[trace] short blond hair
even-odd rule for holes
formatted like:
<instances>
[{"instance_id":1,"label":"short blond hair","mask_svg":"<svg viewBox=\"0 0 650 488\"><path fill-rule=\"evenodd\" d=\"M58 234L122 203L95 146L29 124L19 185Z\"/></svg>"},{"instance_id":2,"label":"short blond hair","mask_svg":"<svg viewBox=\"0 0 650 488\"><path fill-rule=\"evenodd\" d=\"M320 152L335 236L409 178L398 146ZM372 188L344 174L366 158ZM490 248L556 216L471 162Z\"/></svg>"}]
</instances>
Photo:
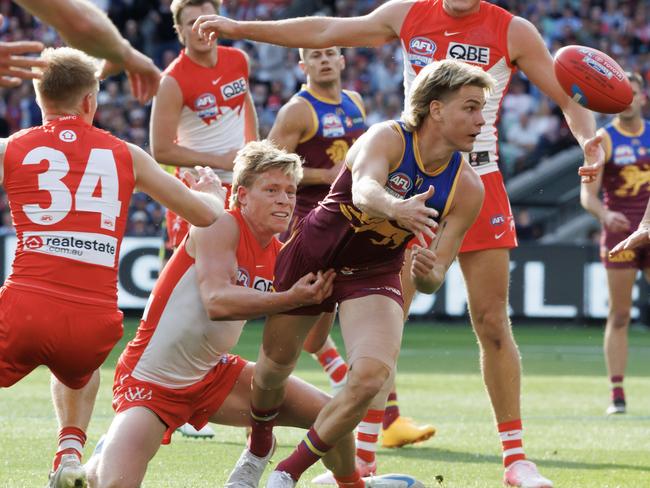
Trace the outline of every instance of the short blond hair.
<instances>
[{"instance_id":1,"label":"short blond hair","mask_svg":"<svg viewBox=\"0 0 650 488\"><path fill-rule=\"evenodd\" d=\"M47 63L46 67L39 69L42 74L41 79L34 80L34 87L39 99L48 104L61 108L75 108L86 94L99 89L98 76L99 65L97 60L76 49L68 47L48 48L41 53L41 58Z\"/></svg>"},{"instance_id":2,"label":"short blond hair","mask_svg":"<svg viewBox=\"0 0 650 488\"><path fill-rule=\"evenodd\" d=\"M217 14L220 12L221 0L173 0L170 6L170 9L172 13L174 25L177 29L180 27L181 19L182 12L185 7L192 6L201 6L206 3L212 4L214 7Z\"/></svg>"},{"instance_id":3,"label":"short blond hair","mask_svg":"<svg viewBox=\"0 0 650 488\"><path fill-rule=\"evenodd\" d=\"M419 128L430 111L430 103L435 100L445 101L444 99L464 86L478 86L490 93L494 88L494 80L491 75L479 68L457 60L445 59L428 65L420 71L413 82L407 104L402 117L408 130L413 131Z\"/></svg>"},{"instance_id":4,"label":"short blond hair","mask_svg":"<svg viewBox=\"0 0 650 488\"><path fill-rule=\"evenodd\" d=\"M298 48L299 56L299 57L301 61L305 61L308 51L313 50L317 50L314 48ZM335 49L340 53L338 54L342 54L341 48L338 46L332 46L330 47ZM328 49L330 48L325 48Z\"/></svg>"},{"instance_id":5,"label":"short blond hair","mask_svg":"<svg viewBox=\"0 0 650 488\"><path fill-rule=\"evenodd\" d=\"M233 173L232 190L230 198L230 208L236 208L240 206L237 195L239 186L250 188L260 176L272 169L279 169L285 174L293 178L297 185L303 177L302 160L298 155L278 148L268 140L250 142L240 149L235 157Z\"/></svg>"}]
</instances>

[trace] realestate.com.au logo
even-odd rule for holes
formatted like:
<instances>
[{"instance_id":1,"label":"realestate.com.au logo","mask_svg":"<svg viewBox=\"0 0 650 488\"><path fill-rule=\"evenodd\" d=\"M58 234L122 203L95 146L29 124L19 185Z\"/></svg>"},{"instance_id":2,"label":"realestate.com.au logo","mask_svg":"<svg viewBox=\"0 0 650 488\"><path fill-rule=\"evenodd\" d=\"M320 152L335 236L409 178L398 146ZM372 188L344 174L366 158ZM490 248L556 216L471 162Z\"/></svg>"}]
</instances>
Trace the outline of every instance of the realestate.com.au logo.
<instances>
[{"instance_id":1,"label":"realestate.com.au logo","mask_svg":"<svg viewBox=\"0 0 650 488\"><path fill-rule=\"evenodd\" d=\"M74 232L53 232L31 233L26 232L23 236L24 248L27 251L42 253L110 267L114 265L117 252L117 238L101 234Z\"/></svg>"}]
</instances>

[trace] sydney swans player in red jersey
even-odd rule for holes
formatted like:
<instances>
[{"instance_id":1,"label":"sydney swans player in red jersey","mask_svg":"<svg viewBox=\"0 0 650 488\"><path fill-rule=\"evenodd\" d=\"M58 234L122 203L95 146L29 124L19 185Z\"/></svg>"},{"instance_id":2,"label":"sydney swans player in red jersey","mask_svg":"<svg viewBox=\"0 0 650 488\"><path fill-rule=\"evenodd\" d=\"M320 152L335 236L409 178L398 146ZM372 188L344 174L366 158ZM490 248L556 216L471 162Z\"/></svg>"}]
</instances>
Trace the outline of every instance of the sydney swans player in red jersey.
<instances>
[{"instance_id":1,"label":"sydney swans player in red jersey","mask_svg":"<svg viewBox=\"0 0 650 488\"><path fill-rule=\"evenodd\" d=\"M400 276L405 246L416 233L423 243L425 233L432 239L430 247L415 247L411 274L420 292L433 293L439 288L467 230L476 218L483 200L483 186L479 177L457 151L470 149L484 122L481 110L485 101L485 91L492 87L491 77L481 70L458 61L446 60L429 66L417 76L411 96L411 107L402 121L391 121L374 125L351 148L346 157L345 164L324 200L299 222L292 236L280 251L276 265L275 289L287 290L305 271L332 268L337 272L332 295L320 305L303 307L268 317L265 327L263 344L255 369L251 407L252 432L248 449L255 456L265 456L272 448L271 428L283 402L286 380L296 363L305 337L323 313L331 313L337 306L350 367L347 384L322 410L306 436L290 457L279 463L267 482L267 487L294 487L304 471L352 431L369 409L382 409L391 387L402 336L403 318ZM254 486L245 481L254 477L251 470L238 469L236 474L242 486ZM353 488L364 487L361 478L343 480L335 477L337 482L352 483ZM440 231L436 237L433 232L440 220Z\"/></svg>"},{"instance_id":2,"label":"sydney swans player in red jersey","mask_svg":"<svg viewBox=\"0 0 650 488\"><path fill-rule=\"evenodd\" d=\"M18 240L13 269L0 292L0 387L10 387L40 365L47 365L52 373L52 397L59 425L59 446L54 460L50 486L83 486L84 474L79 463L99 383L98 369L122 334L122 314L117 307L117 271L120 246L125 228L131 194L135 186L200 226L209 226L223 211L224 190L209 169L200 169L200 179L192 191L162 170L154 160L138 147L126 143L91 125L97 106L98 82L94 60L81 52L70 48L44 50L43 57L47 64L34 86L45 125L18 132L2 143L0 176L8 196Z\"/></svg>"},{"instance_id":3,"label":"sydney swans player in red jersey","mask_svg":"<svg viewBox=\"0 0 650 488\"><path fill-rule=\"evenodd\" d=\"M616 116L612 122L599 130L606 156L606 163L593 183L582 183L581 202L584 208L597 218L602 224L601 251L601 260L606 269L609 294L609 310L605 330L604 346L607 369L611 385L611 403L607 409L607 414L620 414L626 412L626 403L623 385L628 353L628 329L632 304L632 292L638 270L642 270L646 277L650 279L650 247L646 246L614 254L609 254L617 243L625 238L632 228L636 228L642 223L643 215L650 197L650 121L644 120L642 112L647 100L642 77L638 74L627 73L634 95L633 102L627 109ZM602 187L603 201L598 197Z\"/></svg>"},{"instance_id":4,"label":"sydney swans player in red jersey","mask_svg":"<svg viewBox=\"0 0 650 488\"><path fill-rule=\"evenodd\" d=\"M493 408L502 441L506 483L512 486L550 487L551 482L538 475L536 467L526 459L523 447L520 402L520 385L521 371L519 353L511 331L508 312L509 250L517 245L513 217L498 166L496 121L500 104L512 74L517 68L560 106L573 133L585 152L585 160L591 163L602 162L604 155L595 138L595 122L592 114L569 99L553 75L552 59L539 33L531 23L488 2L476 0L396 0L388 2L366 16L350 18L313 17L272 22L237 22L221 17L206 17L198 20L193 28L205 34L237 39L244 38L291 47L323 48L331 45L352 46L377 46L400 39L404 53L406 99L415 74L434 60L453 58L471 63L492 74L496 80L496 90L488 98L484 112L486 123L472 150L469 159L483 180L486 190L485 202L478 219L468 233L460 251L459 260L465 278L472 323L480 344L483 376Z\"/></svg>"},{"instance_id":5,"label":"sydney swans player in red jersey","mask_svg":"<svg viewBox=\"0 0 650 488\"><path fill-rule=\"evenodd\" d=\"M278 313L303 305L319 303L332 292L333 273L307 273L285 292L272 293L274 267L280 244L275 235L288 227L295 204L296 188L302 174L300 158L263 141L249 143L237 156L234 169L231 208L211 226L203 229L193 227L164 270L155 286L135 338L129 343L119 359L115 374L113 405L117 413L108 433L100 455L92 457L88 467L92 487L140 487L148 465L162 443L168 443L175 428L187 421L200 428L208 421L233 426L247 426L254 364L228 353L237 343L246 320L270 313ZM286 399L276 421L283 425L308 428L330 397L302 381L290 376L287 383ZM339 476L348 476L355 472L353 437L349 434L324 461ZM274 450L259 458L246 452L237 466L253 466L261 475ZM226 487L238 486L234 480L228 479ZM248 485L258 487L259 477Z\"/></svg>"},{"instance_id":6,"label":"sydney swans player in red jersey","mask_svg":"<svg viewBox=\"0 0 650 488\"><path fill-rule=\"evenodd\" d=\"M229 47L218 46L201 38L191 29L195 21L201 15L218 13L221 0L174 0L171 6L175 29L184 48L164 72L160 88L154 100L150 127L152 152L158 162L176 167L177 176L197 164L212 167L228 189L232 179L233 160L237 151L248 141L257 139L257 121L253 102L248 89L249 65L247 55L241 50ZM171 211L167 215L168 250L172 250L178 246L187 232L189 224Z\"/></svg>"}]
</instances>

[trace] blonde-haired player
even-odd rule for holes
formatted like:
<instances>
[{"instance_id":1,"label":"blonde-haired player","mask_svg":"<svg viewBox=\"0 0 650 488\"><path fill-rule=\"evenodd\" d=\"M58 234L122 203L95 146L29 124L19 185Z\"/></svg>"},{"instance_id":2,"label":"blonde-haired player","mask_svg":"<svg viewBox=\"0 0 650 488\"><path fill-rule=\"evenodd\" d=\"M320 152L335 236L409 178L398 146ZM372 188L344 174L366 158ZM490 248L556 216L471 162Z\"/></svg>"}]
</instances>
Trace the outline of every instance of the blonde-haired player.
<instances>
[{"instance_id":1,"label":"blonde-haired player","mask_svg":"<svg viewBox=\"0 0 650 488\"><path fill-rule=\"evenodd\" d=\"M117 307L117 271L120 246L125 229L131 195L135 186L170 208L174 209L198 226L209 226L223 211L224 190L211 171L201 168L191 190L160 169L157 163L142 150L92 126L97 104L97 66L92 58L72 48L43 50L42 58L46 65L34 85L44 121L44 125L18 132L2 142L0 153L0 178L7 193L18 240L12 272L3 285L0 302L0 387L10 387L40 365L47 365L52 373L52 397L59 426L59 443L49 483L51 487L85 486L85 474L79 464L99 383L99 367L122 335L122 313Z\"/></svg>"}]
</instances>

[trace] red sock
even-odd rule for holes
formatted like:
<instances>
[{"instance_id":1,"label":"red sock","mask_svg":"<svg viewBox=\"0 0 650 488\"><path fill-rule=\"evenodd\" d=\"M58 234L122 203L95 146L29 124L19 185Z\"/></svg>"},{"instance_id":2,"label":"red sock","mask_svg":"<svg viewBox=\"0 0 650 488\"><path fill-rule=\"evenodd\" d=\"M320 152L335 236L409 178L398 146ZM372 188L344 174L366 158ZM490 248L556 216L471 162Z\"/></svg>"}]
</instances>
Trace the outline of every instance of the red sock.
<instances>
[{"instance_id":1,"label":"red sock","mask_svg":"<svg viewBox=\"0 0 650 488\"><path fill-rule=\"evenodd\" d=\"M267 410L260 410L251 405L250 413L251 421L251 433L249 437L248 448L253 455L260 457L265 457L269 452L272 447L273 439L273 433L274 422L279 412L279 406L273 409Z\"/></svg>"},{"instance_id":2,"label":"red sock","mask_svg":"<svg viewBox=\"0 0 650 488\"><path fill-rule=\"evenodd\" d=\"M386 404L382 425L384 430L388 429L392 424L400 415L399 407L396 392L391 392L388 397Z\"/></svg>"},{"instance_id":3,"label":"red sock","mask_svg":"<svg viewBox=\"0 0 650 488\"><path fill-rule=\"evenodd\" d=\"M58 439L58 447L53 462L53 472L57 469L64 454L74 454L81 460L83 448L86 441L86 435L84 431L77 427L64 427L59 430Z\"/></svg>"},{"instance_id":4,"label":"red sock","mask_svg":"<svg viewBox=\"0 0 650 488\"><path fill-rule=\"evenodd\" d=\"M317 356L319 362L334 384L339 383L346 377L348 369L347 365L338 352L336 348L330 348Z\"/></svg>"},{"instance_id":5,"label":"red sock","mask_svg":"<svg viewBox=\"0 0 650 488\"><path fill-rule=\"evenodd\" d=\"M523 447L523 431L521 419L515 420L498 424L498 429L502 444L503 452L503 463L506 468L514 462L520 460L526 459Z\"/></svg>"},{"instance_id":6,"label":"red sock","mask_svg":"<svg viewBox=\"0 0 650 488\"><path fill-rule=\"evenodd\" d=\"M612 401L619 400L625 400L625 396L623 386L624 375L615 375L610 377L610 381L612 390Z\"/></svg>"},{"instance_id":7,"label":"red sock","mask_svg":"<svg viewBox=\"0 0 650 488\"><path fill-rule=\"evenodd\" d=\"M377 443L381 424L384 414L384 410L374 410L370 409L357 427L356 442L357 449L356 454L359 458L367 463L371 463L375 461L375 455L377 448Z\"/></svg>"},{"instance_id":8,"label":"red sock","mask_svg":"<svg viewBox=\"0 0 650 488\"><path fill-rule=\"evenodd\" d=\"M337 487L342 488L365 488L365 482L361 478L358 468L352 475L344 476L334 476L337 483Z\"/></svg>"},{"instance_id":9,"label":"red sock","mask_svg":"<svg viewBox=\"0 0 650 488\"><path fill-rule=\"evenodd\" d=\"M297 482L301 475L311 466L320 460L332 447L326 444L320 439L313 426L312 426L303 440L289 457L280 462L275 471L282 471L288 473Z\"/></svg>"}]
</instances>

